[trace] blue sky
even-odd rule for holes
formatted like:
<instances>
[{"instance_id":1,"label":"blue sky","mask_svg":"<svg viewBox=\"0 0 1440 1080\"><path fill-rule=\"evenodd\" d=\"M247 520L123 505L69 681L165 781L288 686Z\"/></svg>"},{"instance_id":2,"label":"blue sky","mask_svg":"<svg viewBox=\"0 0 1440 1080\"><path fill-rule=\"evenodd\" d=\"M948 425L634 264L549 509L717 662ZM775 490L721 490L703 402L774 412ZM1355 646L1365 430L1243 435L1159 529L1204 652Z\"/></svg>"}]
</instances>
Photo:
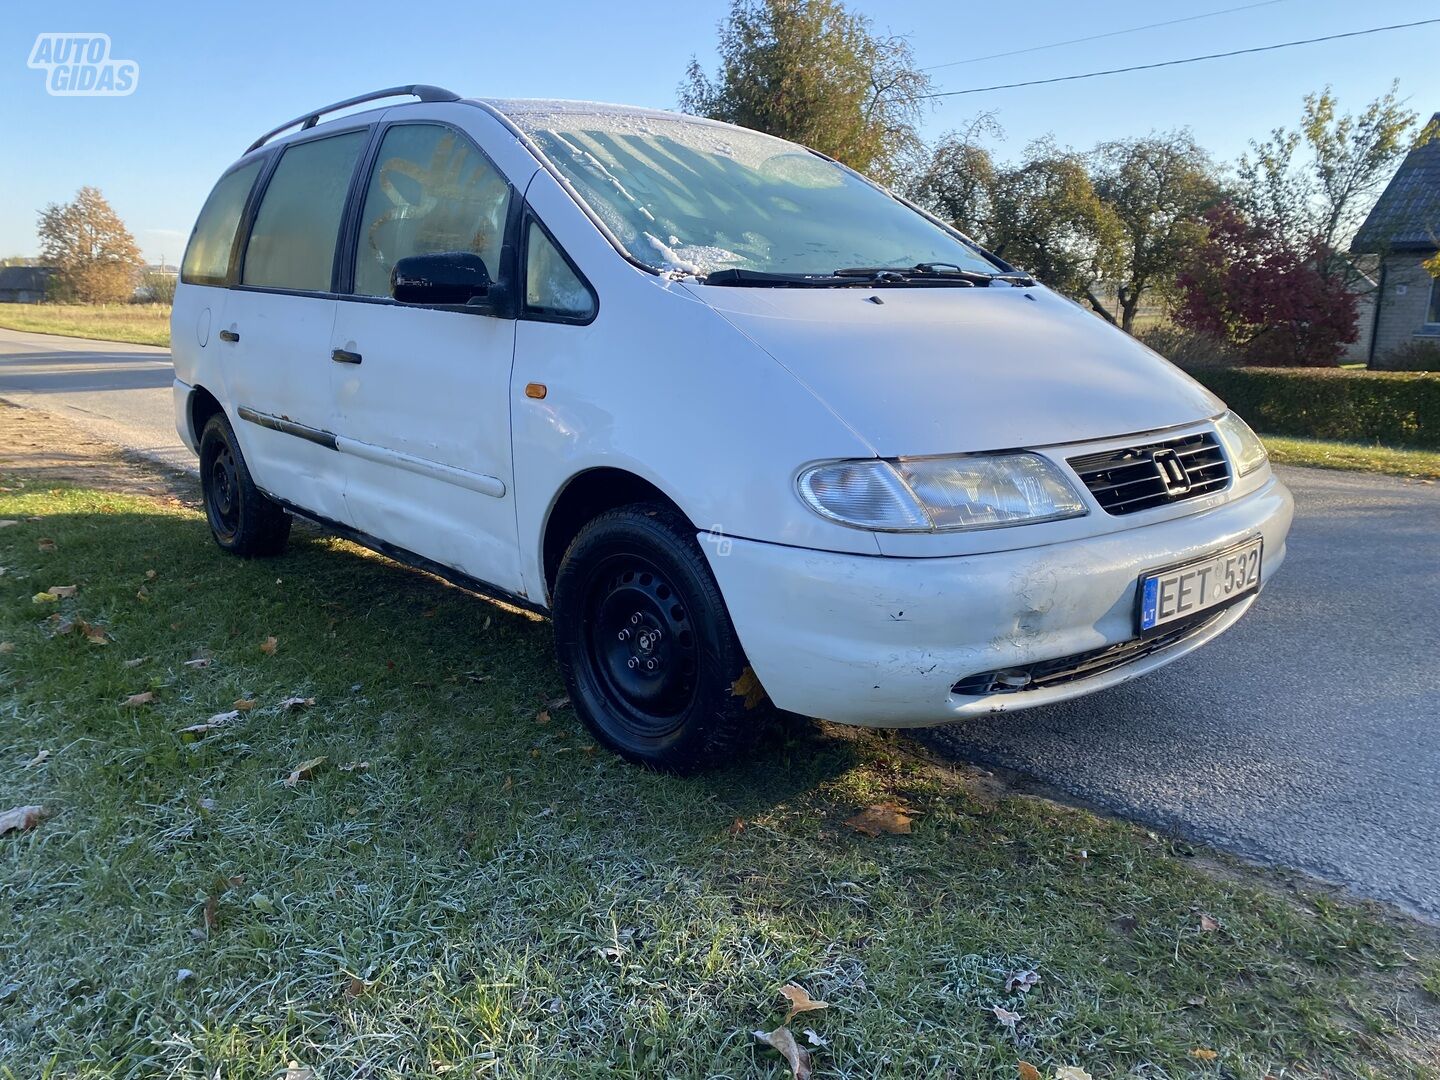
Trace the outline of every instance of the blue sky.
<instances>
[{"instance_id":1,"label":"blue sky","mask_svg":"<svg viewBox=\"0 0 1440 1080\"><path fill-rule=\"evenodd\" d=\"M260 132L308 108L386 85L430 81L467 95L577 97L670 107L692 52L709 65L725 3L712 0L600 4L568 0L517 4L315 3L178 4L152 0L142 4L10 5L0 36L0 255L34 253L37 210L88 183L101 188L132 229L149 259L177 262L196 212L214 179ZM1294 125L1304 93L1331 84L1346 108L1357 109L1397 79L1412 108L1427 115L1440 109L1439 25L1169 69L941 100L925 119L926 136L935 137L983 110L994 110L1006 131L1003 156L1048 132L1074 148L1158 129L1188 127L1219 159L1230 159L1277 124ZM1366 6L1349 0L1279 0L1257 8L1081 44L934 70L937 89L959 89L1221 51L1440 16L1435 0L1395 0ZM882 29L910 37L922 67L1233 7L1246 0L1175 0L1160 4L1042 0L1005 4L948 0L851 0ZM139 63L139 87L132 96L112 99L49 97L42 73L25 65L39 32L104 32L112 37L113 55Z\"/></svg>"}]
</instances>

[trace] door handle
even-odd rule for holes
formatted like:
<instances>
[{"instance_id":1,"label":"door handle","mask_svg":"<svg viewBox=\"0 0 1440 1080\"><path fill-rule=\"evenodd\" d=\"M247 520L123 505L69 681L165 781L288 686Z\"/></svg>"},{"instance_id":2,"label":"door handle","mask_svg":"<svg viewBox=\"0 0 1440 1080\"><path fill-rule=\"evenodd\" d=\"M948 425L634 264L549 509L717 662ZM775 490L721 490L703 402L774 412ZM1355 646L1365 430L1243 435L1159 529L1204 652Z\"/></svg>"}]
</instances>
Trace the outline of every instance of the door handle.
<instances>
[{"instance_id":1,"label":"door handle","mask_svg":"<svg viewBox=\"0 0 1440 1080\"><path fill-rule=\"evenodd\" d=\"M220 340L233 343L240 341L240 336L238 332L229 330L222 330L219 334Z\"/></svg>"},{"instance_id":2,"label":"door handle","mask_svg":"<svg viewBox=\"0 0 1440 1080\"><path fill-rule=\"evenodd\" d=\"M359 365L362 361L362 357L359 353L337 348L332 351L332 360L336 362Z\"/></svg>"}]
</instances>

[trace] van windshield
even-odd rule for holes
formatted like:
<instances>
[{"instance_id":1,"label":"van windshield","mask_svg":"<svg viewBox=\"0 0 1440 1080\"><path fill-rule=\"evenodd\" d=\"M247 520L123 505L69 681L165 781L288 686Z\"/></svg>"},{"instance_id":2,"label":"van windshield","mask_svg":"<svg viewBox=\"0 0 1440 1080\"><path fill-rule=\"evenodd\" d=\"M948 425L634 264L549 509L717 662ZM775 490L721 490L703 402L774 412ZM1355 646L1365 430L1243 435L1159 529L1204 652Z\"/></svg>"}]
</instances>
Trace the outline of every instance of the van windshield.
<instances>
[{"instance_id":1,"label":"van windshield","mask_svg":"<svg viewBox=\"0 0 1440 1080\"><path fill-rule=\"evenodd\" d=\"M725 284L757 283L765 275L830 277L838 270L938 267L969 276L998 274L1001 270L951 233L845 169L798 146L764 134L690 118L560 104L499 105L534 142L637 261L657 270L704 276L726 270Z\"/></svg>"}]
</instances>

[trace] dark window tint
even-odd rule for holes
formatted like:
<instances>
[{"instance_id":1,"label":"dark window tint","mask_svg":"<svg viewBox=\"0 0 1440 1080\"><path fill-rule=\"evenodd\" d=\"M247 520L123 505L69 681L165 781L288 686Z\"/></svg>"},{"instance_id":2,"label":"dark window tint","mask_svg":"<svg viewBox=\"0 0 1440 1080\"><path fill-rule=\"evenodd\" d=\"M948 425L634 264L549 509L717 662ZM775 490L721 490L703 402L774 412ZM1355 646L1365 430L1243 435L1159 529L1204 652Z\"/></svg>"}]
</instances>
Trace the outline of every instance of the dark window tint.
<instances>
[{"instance_id":1,"label":"dark window tint","mask_svg":"<svg viewBox=\"0 0 1440 1080\"><path fill-rule=\"evenodd\" d=\"M248 195L260 170L261 160L255 160L228 173L217 183L201 211L182 262L181 278L188 283L217 285L225 283L234 239Z\"/></svg>"},{"instance_id":2,"label":"dark window tint","mask_svg":"<svg viewBox=\"0 0 1440 1080\"><path fill-rule=\"evenodd\" d=\"M1432 281L1426 322L1431 325L1440 324L1440 277Z\"/></svg>"},{"instance_id":3,"label":"dark window tint","mask_svg":"<svg viewBox=\"0 0 1440 1080\"><path fill-rule=\"evenodd\" d=\"M528 226L526 250L526 306L534 312L582 320L588 319L595 312L595 300L590 291L541 227L533 221Z\"/></svg>"},{"instance_id":4,"label":"dark window tint","mask_svg":"<svg viewBox=\"0 0 1440 1080\"><path fill-rule=\"evenodd\" d=\"M465 138L449 128L425 123L390 127L384 137L366 192L357 247L354 288L357 295L390 296L390 273L396 261L407 256L440 252L466 252L481 255L492 278L502 276L501 255L510 195L509 185L484 155Z\"/></svg>"},{"instance_id":5,"label":"dark window tint","mask_svg":"<svg viewBox=\"0 0 1440 1080\"><path fill-rule=\"evenodd\" d=\"M365 131L356 131L287 147L263 194L246 249L242 278L246 285L305 291L329 291L334 254L346 197L356 160L368 135Z\"/></svg>"}]
</instances>

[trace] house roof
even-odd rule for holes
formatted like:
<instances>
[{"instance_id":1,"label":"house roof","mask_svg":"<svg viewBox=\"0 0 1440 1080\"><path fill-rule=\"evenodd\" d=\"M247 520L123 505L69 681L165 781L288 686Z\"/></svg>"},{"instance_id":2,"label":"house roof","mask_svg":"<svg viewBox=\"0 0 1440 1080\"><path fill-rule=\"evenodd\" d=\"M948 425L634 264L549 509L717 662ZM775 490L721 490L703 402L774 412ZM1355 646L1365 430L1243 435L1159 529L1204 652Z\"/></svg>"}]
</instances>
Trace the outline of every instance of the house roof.
<instances>
[{"instance_id":1,"label":"house roof","mask_svg":"<svg viewBox=\"0 0 1440 1080\"><path fill-rule=\"evenodd\" d=\"M55 273L54 268L39 266L11 266L9 267L0 267L0 291L33 291L44 292L50 277Z\"/></svg>"},{"instance_id":2,"label":"house roof","mask_svg":"<svg viewBox=\"0 0 1440 1080\"><path fill-rule=\"evenodd\" d=\"M1440 135L1414 148L1408 154L1359 229L1351 245L1351 252L1381 252L1389 250L1434 250L1440 247ZM1439 112L1430 123L1440 122Z\"/></svg>"}]
</instances>

